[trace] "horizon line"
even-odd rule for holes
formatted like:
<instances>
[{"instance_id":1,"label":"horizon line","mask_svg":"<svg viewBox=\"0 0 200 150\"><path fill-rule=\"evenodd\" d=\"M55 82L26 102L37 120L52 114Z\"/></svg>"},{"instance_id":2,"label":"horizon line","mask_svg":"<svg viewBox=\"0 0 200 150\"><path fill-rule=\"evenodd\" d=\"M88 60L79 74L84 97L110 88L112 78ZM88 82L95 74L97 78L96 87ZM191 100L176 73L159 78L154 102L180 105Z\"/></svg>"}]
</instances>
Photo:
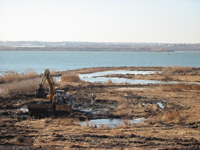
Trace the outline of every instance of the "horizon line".
<instances>
[{"instance_id":1,"label":"horizon line","mask_svg":"<svg viewBox=\"0 0 200 150\"><path fill-rule=\"evenodd\" d=\"M17 41L13 40L0 40L2 42L6 42L4 43L9 42L53 42L51 43L56 42L60 43L63 42L68 42L77 43L75 42L84 43L149 43L164 44L200 44L200 42L195 43L189 42L99 42L85 41L47 41L33 40L15 40Z\"/></svg>"}]
</instances>

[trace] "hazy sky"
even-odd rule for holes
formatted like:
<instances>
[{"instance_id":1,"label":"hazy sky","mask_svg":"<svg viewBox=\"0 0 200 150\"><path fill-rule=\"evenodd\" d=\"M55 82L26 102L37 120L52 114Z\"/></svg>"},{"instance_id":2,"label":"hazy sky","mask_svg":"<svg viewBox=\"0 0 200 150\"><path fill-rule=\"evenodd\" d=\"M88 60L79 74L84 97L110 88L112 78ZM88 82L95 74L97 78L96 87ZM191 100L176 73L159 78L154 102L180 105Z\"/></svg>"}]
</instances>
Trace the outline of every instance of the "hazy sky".
<instances>
[{"instance_id":1,"label":"hazy sky","mask_svg":"<svg viewBox=\"0 0 200 150\"><path fill-rule=\"evenodd\" d=\"M0 40L28 41L32 40L43 41L79 41L102 42L151 42L174 43L200 43L200 0L0 0Z\"/></svg>"}]
</instances>

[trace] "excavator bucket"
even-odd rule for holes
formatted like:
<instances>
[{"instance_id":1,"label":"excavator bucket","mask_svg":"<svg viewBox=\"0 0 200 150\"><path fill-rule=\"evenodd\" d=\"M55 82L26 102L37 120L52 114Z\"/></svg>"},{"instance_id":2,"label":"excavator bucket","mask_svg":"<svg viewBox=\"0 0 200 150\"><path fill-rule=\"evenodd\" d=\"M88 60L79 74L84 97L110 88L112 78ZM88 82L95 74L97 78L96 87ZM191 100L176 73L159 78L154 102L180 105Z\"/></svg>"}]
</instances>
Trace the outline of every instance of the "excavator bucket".
<instances>
[{"instance_id":1,"label":"excavator bucket","mask_svg":"<svg viewBox=\"0 0 200 150\"><path fill-rule=\"evenodd\" d=\"M44 88L40 88L36 90L36 92L35 97L38 98L46 98L47 93L46 95L45 90Z\"/></svg>"}]
</instances>

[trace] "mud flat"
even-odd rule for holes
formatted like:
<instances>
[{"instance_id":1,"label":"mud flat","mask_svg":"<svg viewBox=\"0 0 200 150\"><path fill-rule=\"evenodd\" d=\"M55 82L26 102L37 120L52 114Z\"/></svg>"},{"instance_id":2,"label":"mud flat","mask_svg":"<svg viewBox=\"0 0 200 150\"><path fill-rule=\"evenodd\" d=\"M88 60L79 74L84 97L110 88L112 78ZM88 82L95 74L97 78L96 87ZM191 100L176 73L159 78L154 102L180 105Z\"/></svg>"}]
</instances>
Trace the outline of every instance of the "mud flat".
<instances>
[{"instance_id":1,"label":"mud flat","mask_svg":"<svg viewBox=\"0 0 200 150\"><path fill-rule=\"evenodd\" d=\"M102 75L105 77L112 77L164 81L176 81L181 83L155 84L131 84L127 82L123 83L114 83L110 80L104 83L100 83L85 81L75 82L57 83L56 89L65 90L71 95L74 103L73 108L73 113L67 116L56 118L53 116L46 118L37 119L29 116L26 107L27 103L39 101L41 99L36 99L34 93L26 93L6 95L1 94L0 99L0 149L92 149L200 149L200 85L188 82L200 83L199 73L200 68L193 68L188 72L178 72L174 73L170 70L165 74L161 72L166 68L158 67L102 67L100 68L87 68L62 72L57 72L53 75L76 74L86 74L98 72L119 70L134 71L153 71L156 73L142 75L141 73L136 75L131 73L121 74L116 74ZM97 124L91 120L111 120L115 121L120 119L120 123L110 127L107 123ZM96 94L95 104L91 103L91 98L92 94ZM143 117L143 121L135 122L133 121ZM1 88L5 87L5 84L0 84Z\"/></svg>"}]
</instances>

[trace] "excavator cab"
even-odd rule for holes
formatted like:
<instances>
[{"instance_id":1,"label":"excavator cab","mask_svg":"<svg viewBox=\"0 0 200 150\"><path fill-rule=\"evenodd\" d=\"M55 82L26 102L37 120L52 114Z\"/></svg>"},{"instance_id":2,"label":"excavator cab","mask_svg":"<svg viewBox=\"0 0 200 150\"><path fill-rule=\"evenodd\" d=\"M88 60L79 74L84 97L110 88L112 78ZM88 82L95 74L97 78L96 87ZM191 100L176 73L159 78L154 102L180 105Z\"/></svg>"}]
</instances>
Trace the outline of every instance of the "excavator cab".
<instances>
[{"instance_id":1,"label":"excavator cab","mask_svg":"<svg viewBox=\"0 0 200 150\"><path fill-rule=\"evenodd\" d=\"M57 93L56 100L56 111L59 111L66 112L66 111L71 113L72 111L72 107L73 103L72 105L72 100L70 95L58 95Z\"/></svg>"}]
</instances>

